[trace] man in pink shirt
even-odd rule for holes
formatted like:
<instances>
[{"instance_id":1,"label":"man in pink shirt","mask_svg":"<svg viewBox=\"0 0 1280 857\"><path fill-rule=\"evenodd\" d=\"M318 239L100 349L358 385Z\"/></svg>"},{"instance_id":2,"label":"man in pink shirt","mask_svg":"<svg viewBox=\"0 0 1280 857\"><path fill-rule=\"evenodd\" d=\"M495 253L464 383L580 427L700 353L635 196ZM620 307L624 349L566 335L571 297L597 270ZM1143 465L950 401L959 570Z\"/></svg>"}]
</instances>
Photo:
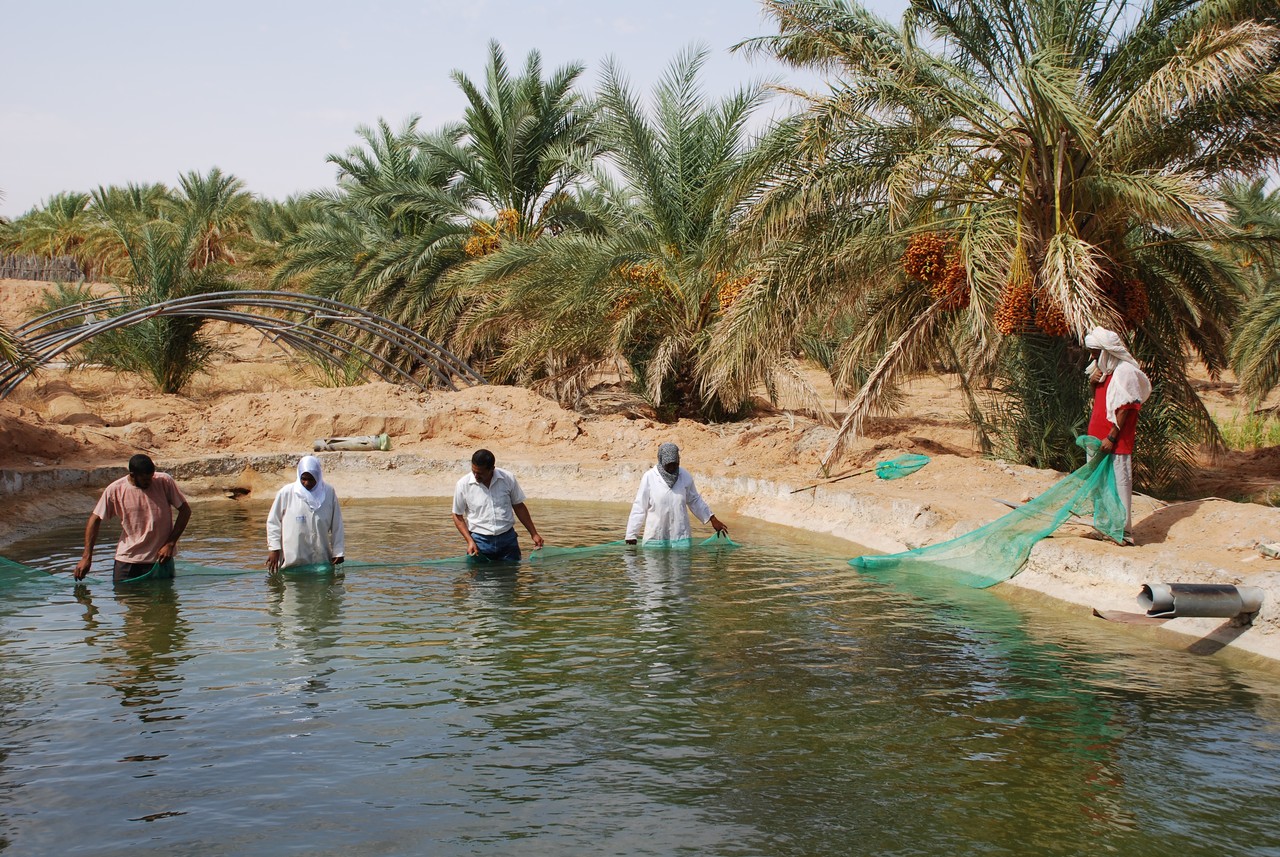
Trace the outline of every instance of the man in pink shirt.
<instances>
[{"instance_id":1,"label":"man in pink shirt","mask_svg":"<svg viewBox=\"0 0 1280 857\"><path fill-rule=\"evenodd\" d=\"M191 509L169 474L157 473L153 461L143 453L129 458L128 475L113 482L105 489L86 526L84 553L74 572L75 580L82 580L90 570L93 551L102 521L116 516L121 519L121 535L115 553L113 580L119 582L144 575L155 569L155 577L173 577L176 545L190 519ZM178 509L176 521L171 518L170 507Z\"/></svg>"}]
</instances>

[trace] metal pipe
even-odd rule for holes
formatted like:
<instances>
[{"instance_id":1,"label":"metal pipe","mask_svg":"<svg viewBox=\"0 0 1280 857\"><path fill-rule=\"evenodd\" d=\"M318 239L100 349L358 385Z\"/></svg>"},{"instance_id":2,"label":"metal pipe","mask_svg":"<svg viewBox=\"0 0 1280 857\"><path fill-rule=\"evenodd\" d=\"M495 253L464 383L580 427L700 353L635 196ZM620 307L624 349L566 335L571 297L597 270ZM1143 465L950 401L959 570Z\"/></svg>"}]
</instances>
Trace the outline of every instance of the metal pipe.
<instances>
[{"instance_id":1,"label":"metal pipe","mask_svg":"<svg viewBox=\"0 0 1280 857\"><path fill-rule=\"evenodd\" d=\"M352 352L362 355L366 368L385 381L400 381L426 388L412 376L421 369L430 374L437 386L456 390L455 378L467 383L485 383L483 377L453 353L409 328L365 310L332 299L303 293L247 290L190 295L142 307L134 306L134 299L128 296L104 297L44 314L18 328L37 357L33 367L0 365L0 398L4 398L40 365L102 333L125 327L159 316L198 317L249 325L273 336L279 342L342 366ZM255 313L232 310L237 306L276 311L296 318L291 322ZM329 329L340 325L355 331L362 342ZM73 320L80 323L59 329L58 325Z\"/></svg>"},{"instance_id":2,"label":"metal pipe","mask_svg":"<svg viewBox=\"0 0 1280 857\"><path fill-rule=\"evenodd\" d=\"M1150 583L1143 585L1137 599L1140 607L1147 611L1148 616L1158 618L1200 617L1231 618L1258 612L1264 599L1264 591L1257 587L1216 584Z\"/></svg>"}]
</instances>

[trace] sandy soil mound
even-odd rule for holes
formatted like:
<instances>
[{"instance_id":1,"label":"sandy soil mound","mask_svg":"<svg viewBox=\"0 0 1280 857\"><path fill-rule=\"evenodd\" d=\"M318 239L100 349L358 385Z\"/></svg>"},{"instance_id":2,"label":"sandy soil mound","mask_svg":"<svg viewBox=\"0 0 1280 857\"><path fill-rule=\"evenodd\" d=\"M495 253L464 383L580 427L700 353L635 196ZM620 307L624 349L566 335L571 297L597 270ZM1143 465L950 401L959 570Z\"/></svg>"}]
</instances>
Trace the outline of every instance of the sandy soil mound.
<instances>
[{"instance_id":1,"label":"sandy soil mound","mask_svg":"<svg viewBox=\"0 0 1280 857\"><path fill-rule=\"evenodd\" d=\"M71 460L82 456L108 454L112 451L123 452L124 446L116 450L94 449L91 454L88 449L93 446L83 433L65 426L47 423L38 413L10 403L0 402L0 465L36 466L61 463L64 459Z\"/></svg>"}]
</instances>

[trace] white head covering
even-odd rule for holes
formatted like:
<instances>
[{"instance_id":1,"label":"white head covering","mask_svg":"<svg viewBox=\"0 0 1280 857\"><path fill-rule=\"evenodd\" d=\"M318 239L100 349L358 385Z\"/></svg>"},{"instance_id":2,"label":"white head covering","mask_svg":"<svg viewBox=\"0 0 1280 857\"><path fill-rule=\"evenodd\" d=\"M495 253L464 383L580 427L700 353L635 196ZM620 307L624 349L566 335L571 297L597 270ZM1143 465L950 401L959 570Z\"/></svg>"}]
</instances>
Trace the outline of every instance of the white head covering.
<instances>
[{"instance_id":1,"label":"white head covering","mask_svg":"<svg viewBox=\"0 0 1280 857\"><path fill-rule=\"evenodd\" d=\"M297 466L297 479L293 485L294 493L314 511L320 507L326 495L326 485L323 479L321 463L317 456L307 455L301 458ZM313 489L308 490L301 482L302 473L309 473L315 478L316 483Z\"/></svg>"},{"instance_id":2,"label":"white head covering","mask_svg":"<svg viewBox=\"0 0 1280 857\"><path fill-rule=\"evenodd\" d=\"M658 450L658 460L657 471L669 488L673 488L679 476L679 469L674 473L670 473L665 469L666 465L672 463L679 464L680 458L678 446L672 443L662 443Z\"/></svg>"},{"instance_id":3,"label":"white head covering","mask_svg":"<svg viewBox=\"0 0 1280 857\"><path fill-rule=\"evenodd\" d=\"M1117 424L1117 410L1124 405L1145 402L1152 392L1150 381L1142 370L1117 333L1100 327L1095 327L1086 334L1084 342L1086 348L1100 350L1099 357L1086 368L1086 374L1091 376L1096 369L1105 377L1111 375L1111 382L1108 387L1106 400L1107 418L1112 424Z\"/></svg>"},{"instance_id":4,"label":"white head covering","mask_svg":"<svg viewBox=\"0 0 1280 857\"><path fill-rule=\"evenodd\" d=\"M1097 349L1101 352L1096 364L1091 363L1087 371L1091 375L1094 368L1099 369L1104 376L1111 374L1118 363L1122 362L1130 364L1136 368L1140 368L1136 360L1127 349L1117 333L1100 327L1095 327L1086 334L1084 342L1086 347L1092 350Z\"/></svg>"}]
</instances>

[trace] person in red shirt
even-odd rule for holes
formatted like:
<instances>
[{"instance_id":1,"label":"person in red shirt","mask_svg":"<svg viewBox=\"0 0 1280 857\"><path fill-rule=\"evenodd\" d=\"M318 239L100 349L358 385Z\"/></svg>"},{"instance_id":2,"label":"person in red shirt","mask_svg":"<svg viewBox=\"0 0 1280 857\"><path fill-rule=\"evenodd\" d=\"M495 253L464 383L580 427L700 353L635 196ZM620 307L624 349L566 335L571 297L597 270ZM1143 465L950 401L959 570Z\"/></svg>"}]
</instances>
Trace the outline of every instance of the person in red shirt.
<instances>
[{"instance_id":1,"label":"person in red shirt","mask_svg":"<svg viewBox=\"0 0 1280 857\"><path fill-rule=\"evenodd\" d=\"M1132 459L1140 408L1152 392L1150 381L1115 332L1097 326L1085 336L1085 345L1091 352L1092 360L1086 371L1095 390L1088 432L1100 440L1100 454L1112 454L1117 491L1126 511L1125 532L1122 545L1132 545L1131 529L1132 505Z\"/></svg>"},{"instance_id":2,"label":"person in red shirt","mask_svg":"<svg viewBox=\"0 0 1280 857\"><path fill-rule=\"evenodd\" d=\"M105 489L86 526L84 553L74 572L75 580L82 580L90 570L93 552L102 520L115 517L121 518L121 535L115 553L113 580L117 583L155 571L157 577L173 577L176 546L191 516L190 506L170 475L157 472L154 464L148 455L138 454L129 459L127 475L113 482ZM171 517L170 507L178 509L176 520Z\"/></svg>"}]
</instances>

